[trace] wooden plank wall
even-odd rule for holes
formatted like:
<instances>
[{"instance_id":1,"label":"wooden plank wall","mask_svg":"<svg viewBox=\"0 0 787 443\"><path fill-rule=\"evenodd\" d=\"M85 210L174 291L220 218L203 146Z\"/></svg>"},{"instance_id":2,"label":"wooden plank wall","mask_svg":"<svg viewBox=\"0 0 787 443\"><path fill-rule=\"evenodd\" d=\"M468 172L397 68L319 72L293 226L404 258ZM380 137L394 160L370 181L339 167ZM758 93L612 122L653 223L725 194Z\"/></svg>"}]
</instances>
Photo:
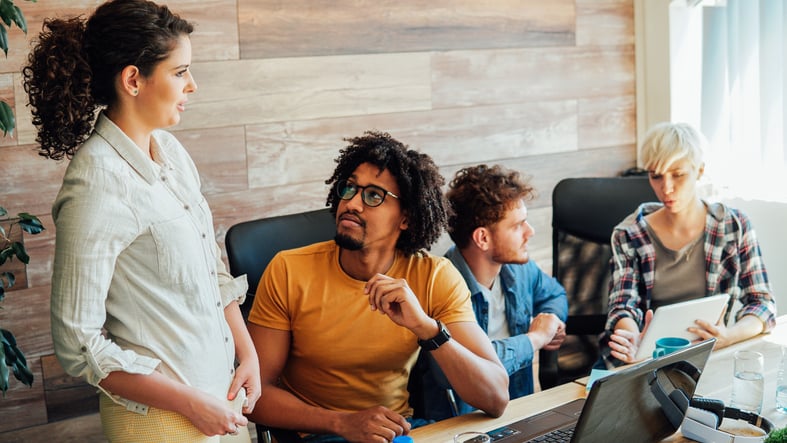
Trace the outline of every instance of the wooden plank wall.
<instances>
[{"instance_id":1,"label":"wooden plank wall","mask_svg":"<svg viewBox=\"0 0 787 443\"><path fill-rule=\"evenodd\" d=\"M246 220L319 208L324 206L327 179L345 137L358 135L368 129L384 130L411 146L432 155L448 179L461 167L482 162L503 164L531 175L540 195L530 203L530 218L538 233L533 242L533 255L544 269L550 269L550 194L562 177L614 175L635 164L635 94L633 0L331 0L171 0L168 6L198 25L193 36L193 73L200 89L192 97L180 125L172 130L191 152L201 172L205 193L214 211L217 239L221 243L229 225ZM48 298L55 230L49 213L66 165L36 156L34 134L19 74L31 41L46 17L89 13L100 2L83 0L51 0L35 3L16 1L27 17L31 33L27 38L15 28L10 34L9 56L0 62L0 97L12 103L18 116L18 130L12 137L0 138L0 204L13 213L27 211L39 215L48 229L42 235L25 238L31 256L26 287L8 294L0 315L2 326L15 332L37 377L32 390L13 381L11 391L0 402L0 440L13 441L14 432L94 411L94 391L66 376L53 356L49 327ZM434 250L441 253L447 243L444 238Z\"/></svg>"}]
</instances>

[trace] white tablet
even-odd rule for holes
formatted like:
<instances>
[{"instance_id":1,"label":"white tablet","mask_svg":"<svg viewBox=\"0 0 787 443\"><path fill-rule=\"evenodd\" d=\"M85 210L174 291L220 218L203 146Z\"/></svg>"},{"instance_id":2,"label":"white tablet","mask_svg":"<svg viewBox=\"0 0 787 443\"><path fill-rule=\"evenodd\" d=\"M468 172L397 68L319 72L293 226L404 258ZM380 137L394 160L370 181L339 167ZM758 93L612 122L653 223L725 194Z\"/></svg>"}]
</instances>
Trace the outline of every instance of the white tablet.
<instances>
[{"instance_id":1,"label":"white tablet","mask_svg":"<svg viewBox=\"0 0 787 443\"><path fill-rule=\"evenodd\" d=\"M655 310L652 320L641 341L635 359L637 361L652 357L656 340L662 337L682 337L693 341L699 337L695 334L688 332L687 328L695 325L695 321L700 319L712 324L716 324L729 300L729 294L721 294L662 306Z\"/></svg>"}]
</instances>

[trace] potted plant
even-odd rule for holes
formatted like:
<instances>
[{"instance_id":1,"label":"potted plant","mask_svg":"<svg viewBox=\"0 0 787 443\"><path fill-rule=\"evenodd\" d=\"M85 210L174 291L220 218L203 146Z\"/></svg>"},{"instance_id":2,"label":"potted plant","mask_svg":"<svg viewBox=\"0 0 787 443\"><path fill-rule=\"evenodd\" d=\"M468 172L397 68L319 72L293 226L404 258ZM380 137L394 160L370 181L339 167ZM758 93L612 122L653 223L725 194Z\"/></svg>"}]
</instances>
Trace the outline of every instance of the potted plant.
<instances>
[{"instance_id":1,"label":"potted plant","mask_svg":"<svg viewBox=\"0 0 787 443\"><path fill-rule=\"evenodd\" d=\"M10 218L4 208L0 206L0 303L4 300L6 289L13 287L15 282L15 274L9 270L3 271L3 265L15 258L26 265L30 259L21 240L23 231L33 235L39 234L45 229L42 224L36 216L26 213L20 213L14 218ZM20 382L32 387L33 375L21 350L17 347L15 338L12 332L5 329L0 328L0 386L4 396L8 388L9 374L9 367L15 376ZM14 231L19 228L18 241L14 235Z\"/></svg>"},{"instance_id":2,"label":"potted plant","mask_svg":"<svg viewBox=\"0 0 787 443\"><path fill-rule=\"evenodd\" d=\"M0 304L4 300L6 289L11 288L15 282L15 274L8 270L3 271L3 265L15 258L25 265L29 262L29 257L21 240L23 231L34 235L44 230L43 226L38 218L28 213L20 213L14 218L9 217L5 209L0 206ZM32 386L33 375L27 364L24 355L17 346L15 337L10 331L0 328L0 388L4 397L7 390L10 373L9 368L17 379L28 386ZM0 46L7 58L8 48L8 32L14 23L26 34L27 26L23 13L18 6L14 5L13 0L0 0ZM0 100L0 129L5 137L15 129L15 121L12 109L5 101ZM16 226L20 229L18 241L14 237ZM26 0L33 2L37 0Z\"/></svg>"},{"instance_id":3,"label":"potted plant","mask_svg":"<svg viewBox=\"0 0 787 443\"><path fill-rule=\"evenodd\" d=\"M2 19L2 23L0 23L0 47L4 52L7 58L8 48L8 31L15 23L26 35L27 31L27 24L24 15L18 6L14 5L13 0L0 0L0 19ZM0 100L0 129L4 136L13 131L15 125L15 121L12 109L5 101ZM26 1L36 2L36 0L28 0Z\"/></svg>"}]
</instances>

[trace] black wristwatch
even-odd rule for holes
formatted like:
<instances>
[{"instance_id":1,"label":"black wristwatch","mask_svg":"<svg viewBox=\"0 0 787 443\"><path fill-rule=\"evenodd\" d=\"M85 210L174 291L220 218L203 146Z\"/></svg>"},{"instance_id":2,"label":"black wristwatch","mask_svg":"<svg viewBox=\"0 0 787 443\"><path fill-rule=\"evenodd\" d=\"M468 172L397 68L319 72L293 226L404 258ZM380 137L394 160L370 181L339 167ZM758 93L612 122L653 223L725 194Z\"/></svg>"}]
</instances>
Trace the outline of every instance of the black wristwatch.
<instances>
[{"instance_id":1,"label":"black wristwatch","mask_svg":"<svg viewBox=\"0 0 787 443\"><path fill-rule=\"evenodd\" d=\"M450 333L442 323L438 320L436 320L437 325L439 330L436 336L426 340L418 340L418 343L421 348L427 351L431 351L435 350L448 341L451 337Z\"/></svg>"}]
</instances>

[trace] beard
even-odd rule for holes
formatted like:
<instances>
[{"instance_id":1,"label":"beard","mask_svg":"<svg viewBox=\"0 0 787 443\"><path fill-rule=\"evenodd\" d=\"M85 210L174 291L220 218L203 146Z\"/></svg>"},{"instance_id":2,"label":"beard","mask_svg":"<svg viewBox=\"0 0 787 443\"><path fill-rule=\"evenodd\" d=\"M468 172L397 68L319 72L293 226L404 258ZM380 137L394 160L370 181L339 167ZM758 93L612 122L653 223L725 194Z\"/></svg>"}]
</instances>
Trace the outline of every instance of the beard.
<instances>
[{"instance_id":1,"label":"beard","mask_svg":"<svg viewBox=\"0 0 787 443\"><path fill-rule=\"evenodd\" d=\"M354 251L360 250L364 247L362 240L356 239L344 234L337 233L334 238L337 245L343 249Z\"/></svg>"},{"instance_id":2,"label":"beard","mask_svg":"<svg viewBox=\"0 0 787 443\"><path fill-rule=\"evenodd\" d=\"M526 264L529 260L529 254L526 250L524 253L520 251L508 249L508 250L496 248L492 255L492 260L497 263L504 264Z\"/></svg>"}]
</instances>

